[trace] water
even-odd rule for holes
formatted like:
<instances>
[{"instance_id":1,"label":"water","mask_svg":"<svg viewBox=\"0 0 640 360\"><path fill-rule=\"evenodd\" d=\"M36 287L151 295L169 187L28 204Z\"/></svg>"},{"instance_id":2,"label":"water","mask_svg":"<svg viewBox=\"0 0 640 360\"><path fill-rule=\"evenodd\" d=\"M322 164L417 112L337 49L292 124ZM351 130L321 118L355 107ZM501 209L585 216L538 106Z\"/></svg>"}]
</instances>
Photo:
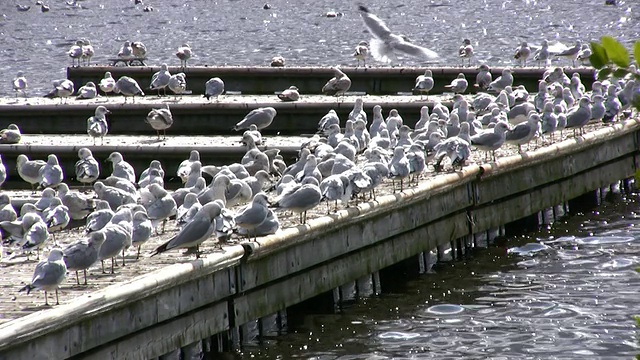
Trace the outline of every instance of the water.
<instances>
[{"instance_id":1,"label":"water","mask_svg":"<svg viewBox=\"0 0 640 360\"><path fill-rule=\"evenodd\" d=\"M189 42L194 52L191 65L267 65L274 55L281 54L291 66L356 65L351 55L359 41L369 39L356 8L356 1L271 0L257 1L225 0L145 0L155 10L151 12L143 12L144 5L135 5L133 0L80 0L77 6L67 6L63 0L48 1L51 11L43 14L33 0L0 1L0 85L0 96L13 95L10 82L18 70L24 70L29 81L32 96L45 94L51 87L51 81L66 76L66 67L71 65L71 59L65 54L77 38L85 37L92 41L96 52L94 63L105 64L116 55L125 40L143 41L148 47L148 64L157 65L164 63L179 66L175 52L182 43ZM400 2L373 1L363 2L395 32L408 35L413 42L437 51L442 58L436 65L458 65L457 50L463 38L471 38L476 54L475 63L486 62L491 66L514 64L512 56L515 48L522 40L538 45L543 38L572 45L576 39L589 41L612 34L629 47L640 32L640 1L621 0L619 6L606 6L602 0L469 0L464 2L449 0L407 0ZM426 65L412 58L404 58L400 63L407 66ZM31 4L28 12L17 12L16 4ZM328 18L324 15L329 11L343 13L342 17ZM272 9L262 9L267 1Z\"/></svg>"},{"instance_id":2,"label":"water","mask_svg":"<svg viewBox=\"0 0 640 360\"><path fill-rule=\"evenodd\" d=\"M386 289L377 297L359 300L336 314L309 314L300 322L292 324L289 334L266 340L260 345L246 347L236 356L240 359L404 359L425 358L448 359L475 358L526 359L609 358L631 358L640 352L637 342L638 330L632 317L640 312L640 275L635 270L640 262L640 194L615 196L593 211L571 215L540 231L500 241L497 245L478 251L471 259L438 265L433 274L426 274ZM515 253L508 249L524 246L532 250ZM544 249L529 244L546 244Z\"/></svg>"},{"instance_id":3,"label":"water","mask_svg":"<svg viewBox=\"0 0 640 360\"><path fill-rule=\"evenodd\" d=\"M244 349L237 357L244 359L303 358L307 359L470 358L628 358L639 352L632 315L639 313L640 276L635 272L640 257L637 207L640 199L637 194L603 205L597 211L575 215L539 232L514 239L480 252L468 260L439 265L434 273L404 282L376 297L360 300L337 314L320 314L305 316L303 324L291 324L290 333ZM78 37L90 38L97 52L93 62L104 64L117 53L124 40L143 41L149 49L148 64L180 65L174 54L178 46L188 41L195 53L191 65L267 65L274 55L283 55L292 66L356 65L351 55L357 42L368 39L354 1L272 0L270 10L263 10L263 2L234 0L148 0L154 11L145 12L131 0L79 0L80 7L68 7L63 0L50 1L51 11L43 14L30 0L0 1L0 96L13 96L10 81L19 69L25 71L33 97L48 92L52 80L64 77L71 60L65 53ZM640 37L640 1L619 1L619 6L604 6L604 0L467 0L407 0L402 2L366 1L371 11L385 19L393 31L406 34L416 43L431 48L443 57L436 65L459 65L456 52L463 38L471 38L476 52L475 63L485 62L492 66L513 64L512 52L522 40L538 45L543 38L570 44L577 39L588 41L612 34L628 47ZM541 241L549 247L524 256L525 247L507 254L508 249ZM17 12L15 4L32 4L29 12ZM401 63L410 66L425 65L407 57ZM345 14L331 19L322 15L331 10Z\"/></svg>"}]
</instances>

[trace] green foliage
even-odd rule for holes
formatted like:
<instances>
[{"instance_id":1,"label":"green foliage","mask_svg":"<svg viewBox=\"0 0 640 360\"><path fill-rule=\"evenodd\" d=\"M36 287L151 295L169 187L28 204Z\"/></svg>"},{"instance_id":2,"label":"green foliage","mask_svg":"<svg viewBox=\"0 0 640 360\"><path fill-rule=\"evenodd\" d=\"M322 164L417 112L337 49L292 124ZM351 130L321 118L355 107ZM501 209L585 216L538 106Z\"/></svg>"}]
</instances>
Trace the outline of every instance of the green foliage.
<instances>
[{"instance_id":1,"label":"green foliage","mask_svg":"<svg viewBox=\"0 0 640 360\"><path fill-rule=\"evenodd\" d=\"M612 37L608 36L603 36L600 43L594 42L590 43L592 54L589 59L594 68L598 69L597 76L597 80L604 80L611 76L618 78L622 78L630 74L638 81L640 81L640 69L636 69L636 72L631 72L630 66L631 64L629 51L619 42ZM640 41L636 41L633 47L633 56L636 63L640 63ZM640 99L634 99L632 104L636 109L640 110Z\"/></svg>"},{"instance_id":2,"label":"green foliage","mask_svg":"<svg viewBox=\"0 0 640 360\"><path fill-rule=\"evenodd\" d=\"M608 57L614 64L621 68L627 68L630 63L629 56L628 52L623 45L613 38L608 36L603 36L601 39L602 45L605 49Z\"/></svg>"}]
</instances>

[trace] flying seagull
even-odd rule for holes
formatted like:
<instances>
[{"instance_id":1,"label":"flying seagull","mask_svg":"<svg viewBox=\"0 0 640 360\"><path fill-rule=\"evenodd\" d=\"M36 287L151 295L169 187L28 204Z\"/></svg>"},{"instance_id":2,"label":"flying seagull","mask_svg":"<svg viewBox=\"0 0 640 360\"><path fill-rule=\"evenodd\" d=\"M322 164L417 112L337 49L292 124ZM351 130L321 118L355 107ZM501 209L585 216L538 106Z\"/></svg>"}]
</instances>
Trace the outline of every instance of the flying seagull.
<instances>
[{"instance_id":1,"label":"flying seagull","mask_svg":"<svg viewBox=\"0 0 640 360\"><path fill-rule=\"evenodd\" d=\"M405 36L392 33L383 20L371 13L365 6L359 5L359 9L363 20L368 30L374 38L370 42L370 50L375 60L389 63L397 61L396 53L401 53L427 60L433 60L438 58L437 53L429 49L410 43Z\"/></svg>"}]
</instances>

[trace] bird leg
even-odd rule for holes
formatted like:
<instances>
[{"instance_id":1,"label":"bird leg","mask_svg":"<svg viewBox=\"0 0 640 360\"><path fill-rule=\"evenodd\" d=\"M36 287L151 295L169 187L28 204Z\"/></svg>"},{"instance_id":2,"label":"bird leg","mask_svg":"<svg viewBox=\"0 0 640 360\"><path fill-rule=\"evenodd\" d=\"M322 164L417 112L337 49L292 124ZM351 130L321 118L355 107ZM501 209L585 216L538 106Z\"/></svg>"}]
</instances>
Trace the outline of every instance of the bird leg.
<instances>
[{"instance_id":1,"label":"bird leg","mask_svg":"<svg viewBox=\"0 0 640 360\"><path fill-rule=\"evenodd\" d=\"M114 269L115 257L112 257L111 260L111 274L114 274Z\"/></svg>"},{"instance_id":2,"label":"bird leg","mask_svg":"<svg viewBox=\"0 0 640 360\"><path fill-rule=\"evenodd\" d=\"M104 260L101 260L102 268L102 273L105 274L106 273L104 269Z\"/></svg>"},{"instance_id":3,"label":"bird leg","mask_svg":"<svg viewBox=\"0 0 640 360\"><path fill-rule=\"evenodd\" d=\"M48 301L47 292L46 290L44 291L45 295L45 305L48 306L49 306Z\"/></svg>"},{"instance_id":4,"label":"bird leg","mask_svg":"<svg viewBox=\"0 0 640 360\"><path fill-rule=\"evenodd\" d=\"M122 265L124 268L125 264L125 251L123 247L122 254Z\"/></svg>"},{"instance_id":5,"label":"bird leg","mask_svg":"<svg viewBox=\"0 0 640 360\"><path fill-rule=\"evenodd\" d=\"M77 285L80 285L79 276L79 274L77 270L74 272L76 273Z\"/></svg>"},{"instance_id":6,"label":"bird leg","mask_svg":"<svg viewBox=\"0 0 640 360\"><path fill-rule=\"evenodd\" d=\"M59 305L58 293L58 289L56 287L55 291L56 299L56 305Z\"/></svg>"},{"instance_id":7,"label":"bird leg","mask_svg":"<svg viewBox=\"0 0 640 360\"><path fill-rule=\"evenodd\" d=\"M87 270L85 269L83 270L84 274L84 285L87 285Z\"/></svg>"},{"instance_id":8,"label":"bird leg","mask_svg":"<svg viewBox=\"0 0 640 360\"><path fill-rule=\"evenodd\" d=\"M141 246L142 245L138 245L138 248L136 260L138 260L140 256Z\"/></svg>"}]
</instances>

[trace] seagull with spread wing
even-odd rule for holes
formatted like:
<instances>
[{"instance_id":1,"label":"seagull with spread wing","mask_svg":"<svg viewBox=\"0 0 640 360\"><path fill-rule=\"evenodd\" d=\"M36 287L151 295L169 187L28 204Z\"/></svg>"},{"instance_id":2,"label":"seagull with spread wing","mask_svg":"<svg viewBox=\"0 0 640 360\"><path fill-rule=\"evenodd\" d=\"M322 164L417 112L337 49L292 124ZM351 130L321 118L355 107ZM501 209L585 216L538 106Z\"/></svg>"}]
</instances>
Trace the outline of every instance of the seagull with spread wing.
<instances>
[{"instance_id":1,"label":"seagull with spread wing","mask_svg":"<svg viewBox=\"0 0 640 360\"><path fill-rule=\"evenodd\" d=\"M407 40L406 36L392 33L383 20L371 13L365 6L359 5L358 7L366 27L373 37L370 43L370 51L375 60L388 63L397 61L396 53L401 53L428 60L433 60L438 58L437 53L429 49L413 44Z\"/></svg>"}]
</instances>

